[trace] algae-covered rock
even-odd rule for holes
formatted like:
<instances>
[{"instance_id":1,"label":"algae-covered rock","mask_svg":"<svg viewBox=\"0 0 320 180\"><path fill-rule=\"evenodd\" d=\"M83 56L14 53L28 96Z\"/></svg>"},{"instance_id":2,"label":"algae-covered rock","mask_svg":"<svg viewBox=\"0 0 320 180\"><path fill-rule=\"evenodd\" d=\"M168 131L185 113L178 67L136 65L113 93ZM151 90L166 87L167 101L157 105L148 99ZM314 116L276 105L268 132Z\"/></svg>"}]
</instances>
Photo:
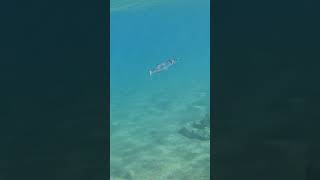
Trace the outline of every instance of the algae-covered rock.
<instances>
[{"instance_id":1,"label":"algae-covered rock","mask_svg":"<svg viewBox=\"0 0 320 180\"><path fill-rule=\"evenodd\" d=\"M209 140L210 138L210 114L207 114L203 119L194 121L188 123L179 130L179 133L189 138L193 138L203 140Z\"/></svg>"}]
</instances>

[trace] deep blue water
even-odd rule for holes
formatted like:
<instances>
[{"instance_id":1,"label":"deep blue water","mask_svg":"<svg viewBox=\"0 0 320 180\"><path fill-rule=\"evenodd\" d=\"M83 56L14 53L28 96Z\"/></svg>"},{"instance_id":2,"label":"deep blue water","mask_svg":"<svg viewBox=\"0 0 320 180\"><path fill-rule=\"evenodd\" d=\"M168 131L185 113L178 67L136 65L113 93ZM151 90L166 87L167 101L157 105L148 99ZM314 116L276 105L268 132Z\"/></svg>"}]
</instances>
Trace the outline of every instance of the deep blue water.
<instances>
[{"instance_id":1,"label":"deep blue water","mask_svg":"<svg viewBox=\"0 0 320 180\"><path fill-rule=\"evenodd\" d=\"M162 86L171 79L176 84L183 84L187 86L192 80L204 80L209 78L210 34L210 22L209 0L201 0L199 1L169 2L153 6L152 5L136 10L119 11L111 13L111 85L111 93L115 91L119 88L149 86L151 81L148 75L148 69L165 60L172 57L180 58L182 62L166 72L154 76L153 79L157 79L157 85L161 80Z\"/></svg>"}]
</instances>

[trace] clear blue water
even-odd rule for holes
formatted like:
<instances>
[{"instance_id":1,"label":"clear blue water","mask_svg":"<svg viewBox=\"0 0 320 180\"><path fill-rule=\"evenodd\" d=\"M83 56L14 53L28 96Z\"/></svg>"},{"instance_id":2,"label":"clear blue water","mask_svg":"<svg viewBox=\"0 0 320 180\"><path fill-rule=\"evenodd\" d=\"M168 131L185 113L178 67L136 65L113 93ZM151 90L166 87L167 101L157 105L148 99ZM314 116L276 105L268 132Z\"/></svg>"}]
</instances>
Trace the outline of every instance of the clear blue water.
<instances>
[{"instance_id":1,"label":"clear blue water","mask_svg":"<svg viewBox=\"0 0 320 180\"><path fill-rule=\"evenodd\" d=\"M192 140L182 136L177 131L184 123L203 117L208 110L210 90L210 0L193 1L189 0L183 1L175 1L152 4L139 8L111 12L111 61L110 65L111 117L111 179L146 179L150 180L161 179L209 179L209 141L202 141ZM176 64L166 71L149 77L148 70L156 65L172 57L180 58L181 62Z\"/></svg>"}]
</instances>

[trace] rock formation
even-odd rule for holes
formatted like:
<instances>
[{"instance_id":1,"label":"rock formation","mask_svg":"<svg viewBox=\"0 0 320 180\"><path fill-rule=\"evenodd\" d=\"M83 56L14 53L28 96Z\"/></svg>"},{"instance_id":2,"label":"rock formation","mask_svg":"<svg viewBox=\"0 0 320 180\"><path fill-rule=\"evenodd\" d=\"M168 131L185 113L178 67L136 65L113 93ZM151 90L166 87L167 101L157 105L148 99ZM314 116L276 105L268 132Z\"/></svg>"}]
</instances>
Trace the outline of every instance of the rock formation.
<instances>
[{"instance_id":1,"label":"rock formation","mask_svg":"<svg viewBox=\"0 0 320 180\"><path fill-rule=\"evenodd\" d=\"M204 118L200 120L196 120L188 123L179 130L179 133L189 138L196 139L205 140L209 140L210 138L210 113L207 113Z\"/></svg>"}]
</instances>

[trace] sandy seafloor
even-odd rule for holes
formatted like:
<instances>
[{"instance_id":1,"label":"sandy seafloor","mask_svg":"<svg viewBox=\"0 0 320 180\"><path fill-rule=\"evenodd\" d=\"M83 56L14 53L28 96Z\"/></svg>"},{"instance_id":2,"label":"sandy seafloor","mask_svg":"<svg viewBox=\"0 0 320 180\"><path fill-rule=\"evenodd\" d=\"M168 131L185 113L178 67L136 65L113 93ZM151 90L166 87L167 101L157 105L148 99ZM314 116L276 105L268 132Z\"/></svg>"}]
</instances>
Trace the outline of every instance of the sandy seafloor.
<instances>
[{"instance_id":1,"label":"sandy seafloor","mask_svg":"<svg viewBox=\"0 0 320 180\"><path fill-rule=\"evenodd\" d=\"M186 138L177 132L186 122L201 118L205 115L208 105L208 89L198 87L183 93L178 93L168 94L164 91L155 91L146 95L145 93L136 93L128 94L125 99L119 93L119 97L113 97L115 101L111 107L111 180L131 179L144 180L163 180L167 179L188 180L192 180L199 179L208 180L210 175L210 141L204 141ZM126 112L122 111L123 103L125 103ZM174 97L174 101L170 100ZM122 103L123 98L125 102Z\"/></svg>"},{"instance_id":2,"label":"sandy seafloor","mask_svg":"<svg viewBox=\"0 0 320 180\"><path fill-rule=\"evenodd\" d=\"M205 141L194 139L190 139L178 133L179 129L188 122L201 119L208 113L210 94L210 47L209 0L203 0L195 1L191 0L181 1L165 1L161 2L157 0L153 7L148 0L146 5L138 5L144 1L140 0L133 6L141 8L134 9L126 8L131 6L128 1L116 2L115 10L111 14L111 30L110 95L110 114L111 144L110 155L111 161L110 180L206 180L210 179L210 140ZM149 77L148 68L172 57L176 57L182 60L165 72Z\"/></svg>"}]
</instances>

